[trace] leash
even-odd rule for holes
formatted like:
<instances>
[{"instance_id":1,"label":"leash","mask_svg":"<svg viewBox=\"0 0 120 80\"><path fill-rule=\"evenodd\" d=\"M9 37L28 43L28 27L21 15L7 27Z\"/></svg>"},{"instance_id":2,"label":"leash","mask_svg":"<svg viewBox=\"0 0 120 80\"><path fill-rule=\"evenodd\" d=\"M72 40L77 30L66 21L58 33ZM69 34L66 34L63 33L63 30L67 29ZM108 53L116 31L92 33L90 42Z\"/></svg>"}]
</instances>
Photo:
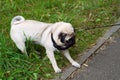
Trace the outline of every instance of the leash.
<instances>
[{"instance_id":1,"label":"leash","mask_svg":"<svg viewBox=\"0 0 120 80\"><path fill-rule=\"evenodd\" d=\"M117 24L113 24L102 26L93 27L89 28L91 27L79 28L75 28L75 32L77 30L78 31L82 31L94 29L99 28L109 27L114 26L120 26L120 23L115 23Z\"/></svg>"}]
</instances>

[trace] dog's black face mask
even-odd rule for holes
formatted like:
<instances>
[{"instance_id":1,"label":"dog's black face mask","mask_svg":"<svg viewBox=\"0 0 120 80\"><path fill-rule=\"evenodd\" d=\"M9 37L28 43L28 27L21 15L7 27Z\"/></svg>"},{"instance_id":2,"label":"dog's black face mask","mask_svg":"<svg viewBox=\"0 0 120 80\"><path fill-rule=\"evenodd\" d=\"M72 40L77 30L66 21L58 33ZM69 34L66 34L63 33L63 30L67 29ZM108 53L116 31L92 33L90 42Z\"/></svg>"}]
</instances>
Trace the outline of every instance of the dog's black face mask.
<instances>
[{"instance_id":1,"label":"dog's black face mask","mask_svg":"<svg viewBox=\"0 0 120 80\"><path fill-rule=\"evenodd\" d=\"M67 34L63 33L60 33L59 36L60 41L65 45L59 46L61 45L56 45L58 44L54 41L53 36L53 34L51 34L51 37L54 47L58 49L59 50L63 50L67 49L73 45L74 43L75 45L75 35L74 34L67 40L66 41Z\"/></svg>"}]
</instances>

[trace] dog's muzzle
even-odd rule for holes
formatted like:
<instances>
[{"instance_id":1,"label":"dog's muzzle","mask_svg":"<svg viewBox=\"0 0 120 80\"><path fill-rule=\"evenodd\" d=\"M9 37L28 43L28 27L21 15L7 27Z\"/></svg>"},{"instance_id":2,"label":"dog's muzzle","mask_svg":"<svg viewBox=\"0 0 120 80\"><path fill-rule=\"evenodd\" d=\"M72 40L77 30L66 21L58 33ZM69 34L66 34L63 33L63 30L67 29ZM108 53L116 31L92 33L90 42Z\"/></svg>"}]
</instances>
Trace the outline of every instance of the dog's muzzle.
<instances>
[{"instance_id":1,"label":"dog's muzzle","mask_svg":"<svg viewBox=\"0 0 120 80\"><path fill-rule=\"evenodd\" d=\"M75 36L73 36L68 40L66 40L64 41L65 45L70 47L75 44Z\"/></svg>"},{"instance_id":2,"label":"dog's muzzle","mask_svg":"<svg viewBox=\"0 0 120 80\"><path fill-rule=\"evenodd\" d=\"M65 40L65 37L63 37L62 36L61 41L64 45L61 46L57 44L53 38L53 34L51 32L51 39L53 43L53 46L59 50L63 50L67 49L73 45L75 44L75 36L72 36L69 40Z\"/></svg>"}]
</instances>

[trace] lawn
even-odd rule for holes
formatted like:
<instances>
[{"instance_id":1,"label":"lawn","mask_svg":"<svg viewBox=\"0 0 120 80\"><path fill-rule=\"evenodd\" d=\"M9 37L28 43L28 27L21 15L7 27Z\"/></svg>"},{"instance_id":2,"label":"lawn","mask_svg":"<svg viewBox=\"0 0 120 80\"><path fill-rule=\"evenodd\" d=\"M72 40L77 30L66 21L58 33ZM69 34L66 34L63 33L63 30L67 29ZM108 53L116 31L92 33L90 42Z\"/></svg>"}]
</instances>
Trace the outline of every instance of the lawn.
<instances>
[{"instance_id":1,"label":"lawn","mask_svg":"<svg viewBox=\"0 0 120 80\"><path fill-rule=\"evenodd\" d=\"M120 16L120 10L119 6L120 0L0 0L0 80L37 80L37 79L41 80L54 78L53 73L54 75L54 70L52 69L51 64L49 60L45 54L45 52L44 48L38 45L33 44L29 41L27 41L26 46L27 44L27 49L29 56L30 57L27 57L20 52L16 47L12 40L11 40L9 35L10 27L10 23L12 18L17 15L21 15L25 17L27 19L31 19L38 20L43 22L52 23L60 21L63 21L71 23L75 29L76 37L76 44L71 48L70 49L71 55L75 58L73 59L77 58L77 55L81 53L86 49L91 47L91 45L95 43L95 42L108 28L102 27L104 28L99 28L99 27L107 25L113 24L117 21ZM69 63L59 52L56 52L56 59L58 63L58 66L63 69L70 64ZM95 29L85 30L80 30L83 29L88 28L92 28L95 27ZM36 50L40 52L42 54L38 55L36 54Z\"/></svg>"}]
</instances>

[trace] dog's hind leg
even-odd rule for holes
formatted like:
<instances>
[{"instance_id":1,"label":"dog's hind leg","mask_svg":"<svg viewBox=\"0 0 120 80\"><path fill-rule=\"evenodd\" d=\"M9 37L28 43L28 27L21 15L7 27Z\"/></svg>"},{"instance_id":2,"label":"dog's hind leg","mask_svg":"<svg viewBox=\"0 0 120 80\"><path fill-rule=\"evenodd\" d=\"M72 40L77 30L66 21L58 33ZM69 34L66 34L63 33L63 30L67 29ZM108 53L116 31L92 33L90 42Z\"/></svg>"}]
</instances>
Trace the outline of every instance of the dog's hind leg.
<instances>
[{"instance_id":1,"label":"dog's hind leg","mask_svg":"<svg viewBox=\"0 0 120 80\"><path fill-rule=\"evenodd\" d=\"M15 43L17 47L20 51L26 55L27 55L27 53L25 45L25 40L22 38L21 38L19 34L13 34L11 37L12 39Z\"/></svg>"},{"instance_id":2,"label":"dog's hind leg","mask_svg":"<svg viewBox=\"0 0 120 80\"><path fill-rule=\"evenodd\" d=\"M16 45L20 51L26 55L27 55L26 46L25 48L25 43L23 42L17 42Z\"/></svg>"}]
</instances>

